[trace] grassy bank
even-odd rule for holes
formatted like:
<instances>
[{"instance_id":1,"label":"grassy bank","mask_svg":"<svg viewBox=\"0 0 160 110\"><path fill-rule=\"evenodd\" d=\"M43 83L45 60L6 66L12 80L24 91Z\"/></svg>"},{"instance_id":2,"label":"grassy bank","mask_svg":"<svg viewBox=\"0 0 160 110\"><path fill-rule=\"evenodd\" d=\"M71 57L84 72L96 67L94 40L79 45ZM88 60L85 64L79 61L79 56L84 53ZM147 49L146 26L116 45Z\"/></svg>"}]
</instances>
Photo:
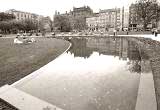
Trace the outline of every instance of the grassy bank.
<instances>
[{"instance_id":1,"label":"grassy bank","mask_svg":"<svg viewBox=\"0 0 160 110\"><path fill-rule=\"evenodd\" d=\"M133 38L135 42L139 45L141 49L145 50L145 52L148 56L149 58L152 71L153 75L155 89L157 104L158 110L160 110L160 42L158 41L153 40L144 38Z\"/></svg>"},{"instance_id":2,"label":"grassy bank","mask_svg":"<svg viewBox=\"0 0 160 110\"><path fill-rule=\"evenodd\" d=\"M42 38L36 38L36 40L37 42L31 44L23 45L25 44L19 45L13 44L13 39L11 38L5 38L7 39L1 38L0 41L0 86L4 85L5 84L11 84L20 79L24 77L34 71L38 69L44 65L48 63L64 52L69 46L69 42L61 40L56 39Z\"/></svg>"}]
</instances>

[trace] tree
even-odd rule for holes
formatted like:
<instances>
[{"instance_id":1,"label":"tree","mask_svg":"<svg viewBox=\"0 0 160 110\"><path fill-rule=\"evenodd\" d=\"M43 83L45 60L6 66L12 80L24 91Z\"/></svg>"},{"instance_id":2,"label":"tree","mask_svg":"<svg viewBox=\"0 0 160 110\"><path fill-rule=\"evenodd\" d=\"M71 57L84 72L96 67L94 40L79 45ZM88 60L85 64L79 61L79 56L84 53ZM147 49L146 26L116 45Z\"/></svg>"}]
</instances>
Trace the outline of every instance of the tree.
<instances>
[{"instance_id":1,"label":"tree","mask_svg":"<svg viewBox=\"0 0 160 110\"><path fill-rule=\"evenodd\" d=\"M1 14L0 12L0 21L6 21L15 19L15 16L12 14L10 14L2 12Z\"/></svg>"},{"instance_id":2,"label":"tree","mask_svg":"<svg viewBox=\"0 0 160 110\"><path fill-rule=\"evenodd\" d=\"M0 29L2 33L10 33L11 27L12 29L11 22L12 20L16 18L15 17L13 14L9 14L5 13L1 12L3 13L0 13Z\"/></svg>"},{"instance_id":3,"label":"tree","mask_svg":"<svg viewBox=\"0 0 160 110\"><path fill-rule=\"evenodd\" d=\"M141 64L140 66L141 61L137 60L132 60L128 62L127 61L128 68L131 73L141 73Z\"/></svg>"},{"instance_id":4,"label":"tree","mask_svg":"<svg viewBox=\"0 0 160 110\"><path fill-rule=\"evenodd\" d=\"M0 28L3 33L5 33L9 32L9 31L11 27L12 26L8 23L10 22L5 21L1 21L0 24Z\"/></svg>"},{"instance_id":5,"label":"tree","mask_svg":"<svg viewBox=\"0 0 160 110\"><path fill-rule=\"evenodd\" d=\"M6 17L4 18L5 17L1 18L1 20L4 19L2 20L4 21L0 21L0 29L2 32L3 33L7 34L5 33L11 33L11 32L15 33L19 31L30 32L28 31L37 30L38 29L38 25L37 21L32 21L34 20L29 19L18 21L15 20L10 18L9 16L8 18Z\"/></svg>"},{"instance_id":6,"label":"tree","mask_svg":"<svg viewBox=\"0 0 160 110\"><path fill-rule=\"evenodd\" d=\"M43 20L41 20L38 25L38 30L42 32L45 31L45 27L44 29L45 26L43 22L41 21Z\"/></svg>"},{"instance_id":7,"label":"tree","mask_svg":"<svg viewBox=\"0 0 160 110\"><path fill-rule=\"evenodd\" d=\"M107 24L105 28L106 31L108 31L111 26L110 24Z\"/></svg>"},{"instance_id":8,"label":"tree","mask_svg":"<svg viewBox=\"0 0 160 110\"><path fill-rule=\"evenodd\" d=\"M48 24L51 30L52 33L54 25L54 24L52 20L50 18Z\"/></svg>"},{"instance_id":9,"label":"tree","mask_svg":"<svg viewBox=\"0 0 160 110\"><path fill-rule=\"evenodd\" d=\"M33 21L29 19L25 20L24 21L25 32L26 31L28 32L32 30L37 30L38 28L38 23L35 21Z\"/></svg>"},{"instance_id":10,"label":"tree","mask_svg":"<svg viewBox=\"0 0 160 110\"><path fill-rule=\"evenodd\" d=\"M158 3L152 0L139 0L135 5L136 7L137 17L139 20L139 22L141 22L143 26L143 29L146 30L146 29L149 23L150 24L152 22L157 22L159 18L158 11L159 8Z\"/></svg>"},{"instance_id":11,"label":"tree","mask_svg":"<svg viewBox=\"0 0 160 110\"><path fill-rule=\"evenodd\" d=\"M45 31L50 31L48 32L53 31L53 23L50 17L48 15L47 17L43 17L40 21L39 23L40 29L40 30Z\"/></svg>"},{"instance_id":12,"label":"tree","mask_svg":"<svg viewBox=\"0 0 160 110\"><path fill-rule=\"evenodd\" d=\"M69 21L69 18L65 16L61 15L56 15L54 18L54 27L55 27L62 32L67 32L71 31L71 25Z\"/></svg>"},{"instance_id":13,"label":"tree","mask_svg":"<svg viewBox=\"0 0 160 110\"><path fill-rule=\"evenodd\" d=\"M75 18L74 19L74 24L73 28L76 30L80 30L78 31L82 30L85 30L87 28L86 25L86 19L83 17L77 17Z\"/></svg>"}]
</instances>

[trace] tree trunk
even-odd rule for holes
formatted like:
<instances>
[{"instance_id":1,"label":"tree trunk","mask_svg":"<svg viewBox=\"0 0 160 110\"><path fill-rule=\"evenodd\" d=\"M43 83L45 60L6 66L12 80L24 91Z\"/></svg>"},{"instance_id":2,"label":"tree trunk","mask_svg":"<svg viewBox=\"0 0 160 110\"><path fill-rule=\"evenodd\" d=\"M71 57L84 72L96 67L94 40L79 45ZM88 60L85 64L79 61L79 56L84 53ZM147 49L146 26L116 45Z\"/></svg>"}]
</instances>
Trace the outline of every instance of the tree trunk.
<instances>
[{"instance_id":1,"label":"tree trunk","mask_svg":"<svg viewBox=\"0 0 160 110\"><path fill-rule=\"evenodd\" d=\"M143 28L144 32L147 28L148 24L146 21L146 20L144 20Z\"/></svg>"}]
</instances>

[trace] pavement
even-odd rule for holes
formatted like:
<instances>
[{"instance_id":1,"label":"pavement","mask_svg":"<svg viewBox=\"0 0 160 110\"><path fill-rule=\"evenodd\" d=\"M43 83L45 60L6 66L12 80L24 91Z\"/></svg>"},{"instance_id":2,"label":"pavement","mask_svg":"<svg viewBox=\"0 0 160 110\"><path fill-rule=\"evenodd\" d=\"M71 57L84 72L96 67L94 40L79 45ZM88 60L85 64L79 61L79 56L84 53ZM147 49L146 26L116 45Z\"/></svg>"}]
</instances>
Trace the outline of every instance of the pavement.
<instances>
[{"instance_id":1,"label":"pavement","mask_svg":"<svg viewBox=\"0 0 160 110\"><path fill-rule=\"evenodd\" d=\"M26 93L15 88L8 85L6 85L4 86L0 89L0 98L4 100L10 104L16 107L17 109L22 110L63 110L49 103L39 99Z\"/></svg>"},{"instance_id":2,"label":"pavement","mask_svg":"<svg viewBox=\"0 0 160 110\"><path fill-rule=\"evenodd\" d=\"M155 93L154 82L152 73L150 74L144 74L142 73L141 75L139 87L137 99L136 108L135 110L157 110L157 105Z\"/></svg>"},{"instance_id":3,"label":"pavement","mask_svg":"<svg viewBox=\"0 0 160 110\"><path fill-rule=\"evenodd\" d=\"M149 38L153 40L160 41L160 34L159 34L155 37L154 35L150 34L146 34L142 35L117 35L120 36L124 36L128 37L126 36L130 37L128 36L133 37L140 37Z\"/></svg>"}]
</instances>

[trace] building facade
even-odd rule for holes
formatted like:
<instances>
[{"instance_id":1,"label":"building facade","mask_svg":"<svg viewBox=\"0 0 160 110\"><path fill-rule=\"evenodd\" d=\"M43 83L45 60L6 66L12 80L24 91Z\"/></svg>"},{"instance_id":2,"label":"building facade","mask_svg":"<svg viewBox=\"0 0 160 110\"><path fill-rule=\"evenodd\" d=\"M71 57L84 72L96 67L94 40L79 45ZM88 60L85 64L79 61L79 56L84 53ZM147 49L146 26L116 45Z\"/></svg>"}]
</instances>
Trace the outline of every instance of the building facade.
<instances>
[{"instance_id":1,"label":"building facade","mask_svg":"<svg viewBox=\"0 0 160 110\"><path fill-rule=\"evenodd\" d=\"M129 8L129 26L130 30L133 30L137 29L138 20L138 16L136 10L136 4L131 4Z\"/></svg>"},{"instance_id":2,"label":"building facade","mask_svg":"<svg viewBox=\"0 0 160 110\"><path fill-rule=\"evenodd\" d=\"M60 13L56 11L54 17L59 15L64 16L68 18L71 26L73 30L78 30L78 31L87 29L86 28L86 18L92 16L93 16L93 10L88 6L84 6L82 7L78 7L80 8L73 7L73 11L70 10L69 12L65 11L67 12L63 14L60 14Z\"/></svg>"},{"instance_id":3,"label":"building facade","mask_svg":"<svg viewBox=\"0 0 160 110\"><path fill-rule=\"evenodd\" d=\"M123 19L122 24L123 24L122 27L123 25L123 30L128 29L129 25L129 7L125 8L124 6L124 10L122 15L123 17L122 21Z\"/></svg>"},{"instance_id":4,"label":"building facade","mask_svg":"<svg viewBox=\"0 0 160 110\"><path fill-rule=\"evenodd\" d=\"M71 11L72 15L72 16L77 17L88 17L92 15L93 14L93 10L88 6L83 6L85 7L81 7L77 8L73 7L73 11Z\"/></svg>"},{"instance_id":5,"label":"building facade","mask_svg":"<svg viewBox=\"0 0 160 110\"><path fill-rule=\"evenodd\" d=\"M27 19L35 21L39 21L43 16L32 13L20 11L18 11L14 9L9 9L11 10L7 10L6 13L13 14L14 15L16 20L19 21L23 20L27 20Z\"/></svg>"},{"instance_id":6,"label":"building facade","mask_svg":"<svg viewBox=\"0 0 160 110\"><path fill-rule=\"evenodd\" d=\"M89 31L98 31L99 27L98 23L99 25L99 13L94 13L94 15L92 17L86 18L86 24Z\"/></svg>"},{"instance_id":7,"label":"building facade","mask_svg":"<svg viewBox=\"0 0 160 110\"><path fill-rule=\"evenodd\" d=\"M128 26L128 20L129 18L127 12L124 11L124 8L120 9L122 8L113 8L115 9L100 10L99 13L97 13L92 17L87 18L86 21L88 28L89 31L111 31L111 30L113 31L114 29L118 30L122 30L123 28Z\"/></svg>"}]
</instances>

